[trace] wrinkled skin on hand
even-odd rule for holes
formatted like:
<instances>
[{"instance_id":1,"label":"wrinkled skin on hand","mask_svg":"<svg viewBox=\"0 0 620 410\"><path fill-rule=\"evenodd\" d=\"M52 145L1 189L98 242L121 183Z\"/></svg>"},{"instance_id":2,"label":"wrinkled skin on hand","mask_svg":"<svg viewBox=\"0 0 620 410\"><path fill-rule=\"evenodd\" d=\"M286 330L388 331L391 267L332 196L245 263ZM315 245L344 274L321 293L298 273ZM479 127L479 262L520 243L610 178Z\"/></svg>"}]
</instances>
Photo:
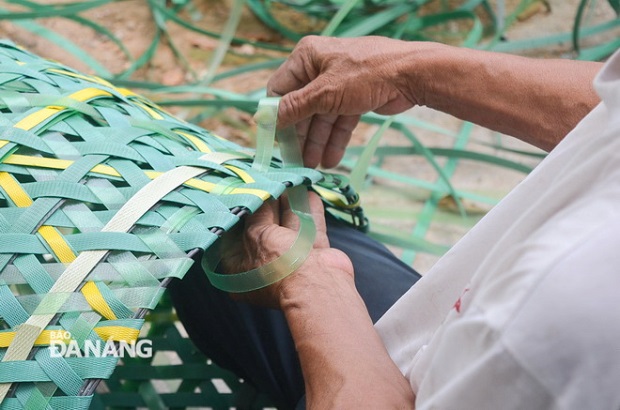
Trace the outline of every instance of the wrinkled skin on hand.
<instances>
[{"instance_id":1,"label":"wrinkled skin on hand","mask_svg":"<svg viewBox=\"0 0 620 410\"><path fill-rule=\"evenodd\" d=\"M406 42L380 37L348 38L335 38L308 36L300 41L286 62L274 74L267 85L268 95L283 96L280 105L278 122L280 127L296 124L303 150L304 164L309 167L315 167L320 164L327 168L336 166L343 157L345 149L362 114L373 111L379 114L391 115L402 112L418 104L417 97L409 94L412 86L406 83L405 76L400 74L401 66L400 61L410 54L410 45Z\"/></svg>"},{"instance_id":2,"label":"wrinkled skin on hand","mask_svg":"<svg viewBox=\"0 0 620 410\"><path fill-rule=\"evenodd\" d=\"M222 273L237 273L247 271L269 263L287 251L296 238L299 227L299 218L292 212L287 199L284 197L277 200L268 201L255 213L246 217L243 224L238 224L236 228L224 235L222 247L223 251L220 269ZM348 257L339 250L329 248L323 208L320 198L315 193L309 193L310 209L317 228L317 233L313 249L304 263L298 270L282 280L262 289L246 293L232 294L233 298L264 307L280 308L282 299L286 291L295 292L297 287L304 287L313 282L313 276L335 269L353 275L353 267Z\"/></svg>"}]
</instances>

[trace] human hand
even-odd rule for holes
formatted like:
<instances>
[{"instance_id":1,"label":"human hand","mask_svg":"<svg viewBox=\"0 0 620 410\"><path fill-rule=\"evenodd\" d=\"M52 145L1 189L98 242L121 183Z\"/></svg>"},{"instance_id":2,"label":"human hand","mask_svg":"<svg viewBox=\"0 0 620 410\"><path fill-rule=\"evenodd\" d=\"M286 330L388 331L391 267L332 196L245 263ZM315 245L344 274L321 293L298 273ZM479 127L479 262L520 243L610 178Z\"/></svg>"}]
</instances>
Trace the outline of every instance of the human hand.
<instances>
[{"instance_id":1,"label":"human hand","mask_svg":"<svg viewBox=\"0 0 620 410\"><path fill-rule=\"evenodd\" d=\"M268 95L282 96L279 108L278 127L284 127L296 124L303 152L304 164L313 168L321 163L326 167L335 167L342 158L353 131L359 121L360 115L370 111L380 114L391 115L405 111L418 103L418 98L411 93L410 77L404 74L411 68L404 67L403 62L410 60L413 51L411 43L382 37L336 38L309 36L300 41L287 60L273 75L267 85Z\"/></svg>"},{"instance_id":2,"label":"human hand","mask_svg":"<svg viewBox=\"0 0 620 410\"><path fill-rule=\"evenodd\" d=\"M223 237L222 258L220 265L221 273L237 273L250 270L266 264L277 258L287 251L296 238L299 227L299 218L292 211L286 198L266 202L259 210L245 218L243 222ZM233 298L264 307L280 308L288 292L296 292L313 284L329 279L329 274L348 275L352 280L353 274L353 267L348 257L340 251L329 247L323 208L320 198L315 193L309 193L310 209L317 231L314 247L303 264L296 272L269 286L252 292L230 294Z\"/></svg>"}]
</instances>

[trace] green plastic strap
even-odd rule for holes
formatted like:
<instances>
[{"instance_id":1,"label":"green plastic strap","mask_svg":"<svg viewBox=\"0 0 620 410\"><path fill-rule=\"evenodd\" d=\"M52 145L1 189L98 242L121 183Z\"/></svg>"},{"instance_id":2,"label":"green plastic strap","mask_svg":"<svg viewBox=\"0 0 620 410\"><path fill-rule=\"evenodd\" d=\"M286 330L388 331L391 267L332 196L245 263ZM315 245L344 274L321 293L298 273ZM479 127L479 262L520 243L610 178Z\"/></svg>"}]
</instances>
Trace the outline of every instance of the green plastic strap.
<instances>
[{"instance_id":1,"label":"green plastic strap","mask_svg":"<svg viewBox=\"0 0 620 410\"><path fill-rule=\"evenodd\" d=\"M276 259L256 269L236 274L221 274L214 272L214 265L208 255L203 260L203 267L212 284L216 287L227 292L237 293L253 291L270 285L285 278L299 268L306 259L312 248L316 234L316 228L312 216L310 215L306 187L299 186L288 190L288 197L293 212L300 218L300 227L296 239L288 250Z\"/></svg>"},{"instance_id":2,"label":"green plastic strap","mask_svg":"<svg viewBox=\"0 0 620 410\"><path fill-rule=\"evenodd\" d=\"M2 91L0 94L0 100L5 103L6 106L11 109L24 107L28 108L33 107L41 107L54 106L68 108L93 118L102 119L101 116L97 110L87 103L75 100L66 96L55 96L36 94L30 94L7 91Z\"/></svg>"},{"instance_id":3,"label":"green plastic strap","mask_svg":"<svg viewBox=\"0 0 620 410\"><path fill-rule=\"evenodd\" d=\"M221 290L233 293L247 292L266 287L283 279L298 269L306 259L312 248L316 235L316 227L310 212L307 190L303 185L288 190L288 199L292 210L299 218L300 226L296 239L288 250L279 257L265 265L249 271L235 274L219 274L214 271L217 264L210 252L205 253L202 262L203 268L212 284ZM257 138L257 153L252 168L264 171L268 170L271 163L271 157L276 134L276 127L279 98L266 98L260 100L256 117L259 127ZM290 127L278 132L278 139L285 167L301 167L301 154L294 129Z\"/></svg>"},{"instance_id":4,"label":"green plastic strap","mask_svg":"<svg viewBox=\"0 0 620 410\"><path fill-rule=\"evenodd\" d=\"M26 284L27 282L23 277L21 271L12 265L8 265L3 271L2 275L4 284L0 284L0 316L8 322L12 326L16 326L28 319L28 314L24 313L25 317L11 312L18 312L7 300L16 300L11 290L7 285ZM108 258L108 262L102 262L97 265L87 277L86 280L96 280L127 283L126 275L131 274L131 270L135 269L133 262L121 261L112 263ZM185 257L168 260L156 260L158 259L138 261L154 278L160 280L181 271L186 271L193 262ZM44 264L43 267L53 280L56 280L64 271L67 265L59 263ZM6 308L6 312L2 309L5 303L9 304ZM18 302L15 307L20 306Z\"/></svg>"},{"instance_id":5,"label":"green plastic strap","mask_svg":"<svg viewBox=\"0 0 620 410\"><path fill-rule=\"evenodd\" d=\"M40 367L49 377L51 381L55 384L67 395L76 395L78 394L83 383L83 379L79 376L65 360L60 359L52 357L50 349L40 349L36 355L36 361Z\"/></svg>"},{"instance_id":6,"label":"green plastic strap","mask_svg":"<svg viewBox=\"0 0 620 410\"><path fill-rule=\"evenodd\" d=\"M53 407L48 406L51 394L46 397L40 389L31 384L22 385L15 392L15 396L20 403L22 409L47 409L45 410L53 409ZM51 385L49 383L45 387L48 392L55 388L51 387L47 387ZM0 408L4 410L4 406Z\"/></svg>"},{"instance_id":7,"label":"green plastic strap","mask_svg":"<svg viewBox=\"0 0 620 410\"><path fill-rule=\"evenodd\" d=\"M10 126L0 126L0 132L3 140L18 144L22 146L28 147L51 155L53 152L48 146L45 141L31 132Z\"/></svg>"},{"instance_id":8,"label":"green plastic strap","mask_svg":"<svg viewBox=\"0 0 620 410\"><path fill-rule=\"evenodd\" d=\"M110 308L117 318L129 318L133 316L133 312L125 305L105 283L101 282L95 282L95 285L98 289L107 303Z\"/></svg>"},{"instance_id":9,"label":"green plastic strap","mask_svg":"<svg viewBox=\"0 0 620 410\"><path fill-rule=\"evenodd\" d=\"M115 311L114 303L121 303L130 308L145 308L153 305L153 300L159 296L160 291L160 287L148 287L144 286L142 287L109 289L105 291L104 297L117 317L122 317L124 313ZM50 311L55 313L70 312L85 312L92 311L92 308L80 292L65 294L58 294L54 297L63 299L63 303L60 308ZM30 294L32 295L17 296L16 299L20 302L27 313L33 313L34 311L44 298L45 294ZM47 313L42 308L38 308L39 313ZM106 299L109 297L113 299Z\"/></svg>"},{"instance_id":10,"label":"green plastic strap","mask_svg":"<svg viewBox=\"0 0 620 410\"><path fill-rule=\"evenodd\" d=\"M109 250L94 250L80 253L61 275L34 312L27 321L19 326L14 339L2 360L3 362L25 360L34 345L36 339L40 333L50 322L66 300L69 293L75 291L90 272L107 254ZM143 215L164 196L181 185L187 180L205 172L203 168L187 167L180 167L163 174L146 185L120 209L114 217L102 228L102 232L119 232L128 231L142 215ZM235 157L232 155L217 153L204 154L205 159L222 163ZM10 387L9 383L0 383L0 402L4 399ZM82 160L77 162L70 170L86 173L80 168ZM36 209L37 202L28 209ZM85 170L92 169L92 166Z\"/></svg>"},{"instance_id":11,"label":"green plastic strap","mask_svg":"<svg viewBox=\"0 0 620 410\"><path fill-rule=\"evenodd\" d=\"M300 172L303 167L303 160L297 136L294 127L288 127L278 132L278 139L280 148L280 152L283 160L284 166L286 168L291 172Z\"/></svg>"},{"instance_id":12,"label":"green plastic strap","mask_svg":"<svg viewBox=\"0 0 620 410\"><path fill-rule=\"evenodd\" d=\"M0 363L0 382L4 383L25 382L45 382L50 381L53 374L46 373L38 361L16 361L14 362L8 362ZM81 378L105 378L115 366L111 366L97 357L91 358L69 357L67 358L61 358L63 362L68 363L70 368ZM87 359L81 361L78 359Z\"/></svg>"},{"instance_id":13,"label":"green plastic strap","mask_svg":"<svg viewBox=\"0 0 620 410\"><path fill-rule=\"evenodd\" d=\"M47 398L45 399L49 399L49 408L56 409L61 409L84 410L88 409L93 396L63 396ZM19 399L13 398L8 398L1 403L0 409L5 410L22 410L25 408L46 408L44 407L26 407Z\"/></svg>"},{"instance_id":14,"label":"green plastic strap","mask_svg":"<svg viewBox=\"0 0 620 410\"><path fill-rule=\"evenodd\" d=\"M261 171L266 172L270 167L273 149L275 141L276 133L277 114L279 102L279 98L265 98L261 99L256 113L254 117L257 123L257 145L255 158L251 168Z\"/></svg>"}]
</instances>

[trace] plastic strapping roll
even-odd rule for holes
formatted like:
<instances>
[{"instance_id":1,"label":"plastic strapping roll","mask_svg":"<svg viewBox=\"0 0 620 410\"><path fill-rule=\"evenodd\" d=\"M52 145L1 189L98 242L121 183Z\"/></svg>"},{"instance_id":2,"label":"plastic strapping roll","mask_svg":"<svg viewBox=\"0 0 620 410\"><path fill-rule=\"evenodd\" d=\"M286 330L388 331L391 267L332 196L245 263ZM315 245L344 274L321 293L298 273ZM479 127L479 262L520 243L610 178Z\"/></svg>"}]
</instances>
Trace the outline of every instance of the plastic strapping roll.
<instances>
[{"instance_id":1,"label":"plastic strapping roll","mask_svg":"<svg viewBox=\"0 0 620 410\"><path fill-rule=\"evenodd\" d=\"M298 186L287 190L288 198L292 211L299 217L300 226L296 239L288 250L276 259L262 266L249 271L233 274L221 274L214 271L217 264L212 252L207 252L203 258L202 263L203 268L212 284L221 290L233 293L243 293L266 287L283 279L298 269L304 262L312 249L316 234L316 227L310 212L307 189L303 186ZM271 162L274 142L277 135L284 167L302 167L302 157L295 131L292 126L277 132L276 127L279 98L265 98L260 100L258 109L255 117L258 123L256 156L252 167L259 170L267 169Z\"/></svg>"}]
</instances>

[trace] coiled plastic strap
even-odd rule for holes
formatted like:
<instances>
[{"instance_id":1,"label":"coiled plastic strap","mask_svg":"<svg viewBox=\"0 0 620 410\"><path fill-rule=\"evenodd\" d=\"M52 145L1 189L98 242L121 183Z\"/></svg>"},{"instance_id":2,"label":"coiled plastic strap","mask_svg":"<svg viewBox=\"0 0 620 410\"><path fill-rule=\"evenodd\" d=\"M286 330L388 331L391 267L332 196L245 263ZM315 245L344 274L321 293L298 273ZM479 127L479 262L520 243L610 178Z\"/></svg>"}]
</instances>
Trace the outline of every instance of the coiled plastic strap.
<instances>
[{"instance_id":1,"label":"coiled plastic strap","mask_svg":"<svg viewBox=\"0 0 620 410\"><path fill-rule=\"evenodd\" d=\"M316 227L310 212L307 190L303 185L287 190L288 198L292 211L299 217L300 226L296 239L288 250L279 257L265 265L249 271L235 274L221 274L214 272L216 263L210 252L205 253L202 262L203 268L212 284L221 290L233 293L239 293L253 291L270 285L283 279L298 269L304 262L312 249L316 234ZM265 172L270 167L274 142L277 135L283 161L285 167L302 167L301 153L293 126L281 131L276 131L277 115L280 98L265 98L260 100L256 118L258 124L256 157L252 167Z\"/></svg>"}]
</instances>

